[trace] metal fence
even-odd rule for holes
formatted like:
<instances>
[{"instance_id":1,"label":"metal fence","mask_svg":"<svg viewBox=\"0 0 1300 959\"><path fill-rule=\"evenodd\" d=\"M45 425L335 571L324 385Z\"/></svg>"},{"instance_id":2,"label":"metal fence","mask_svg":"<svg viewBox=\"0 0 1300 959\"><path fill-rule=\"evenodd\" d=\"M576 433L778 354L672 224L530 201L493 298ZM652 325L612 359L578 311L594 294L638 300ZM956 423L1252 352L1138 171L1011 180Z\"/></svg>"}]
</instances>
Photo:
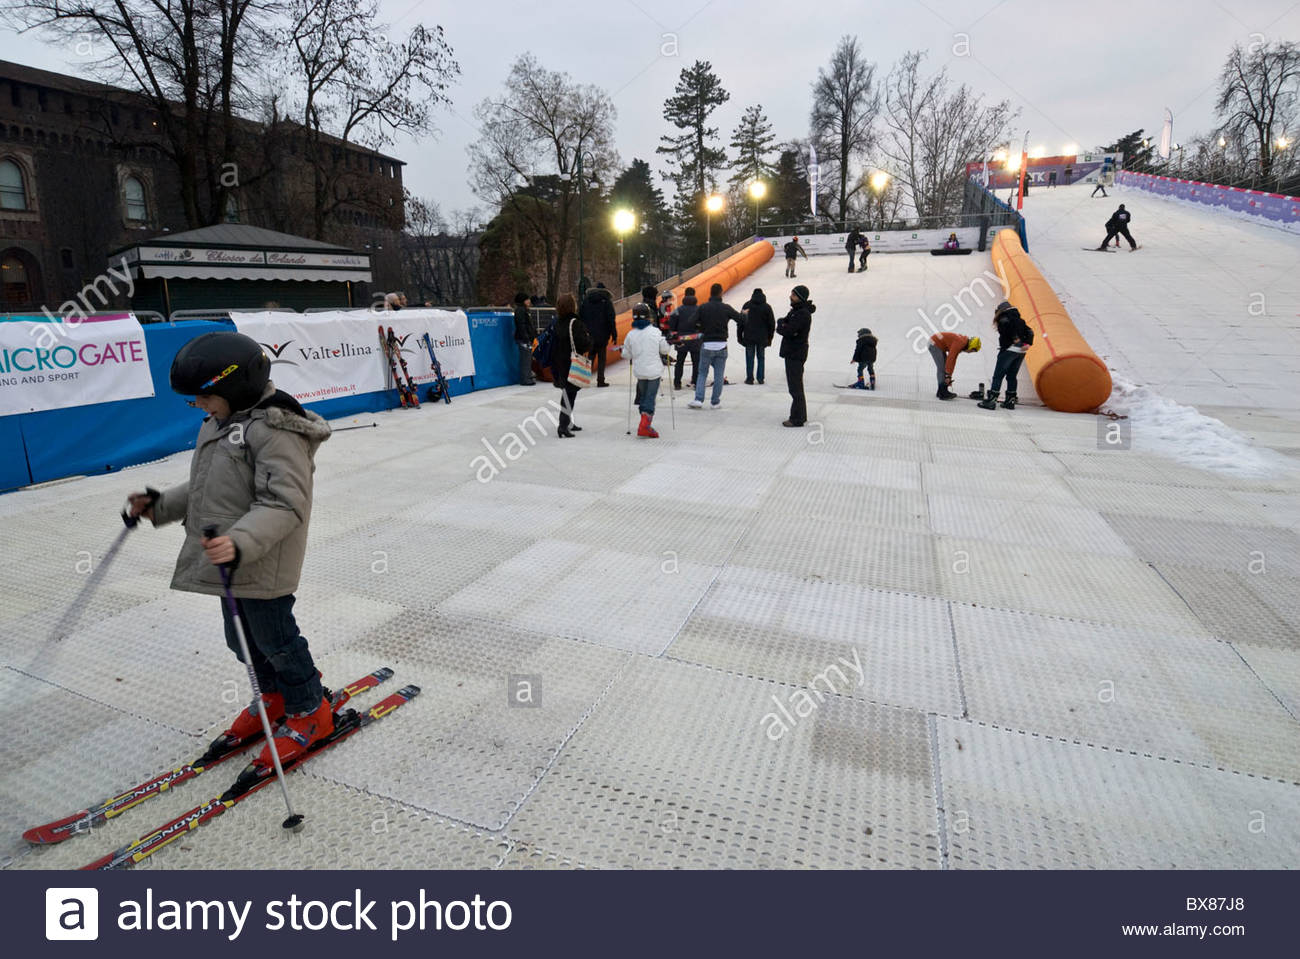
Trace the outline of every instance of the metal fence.
<instances>
[{"instance_id":1,"label":"metal fence","mask_svg":"<svg viewBox=\"0 0 1300 959\"><path fill-rule=\"evenodd\" d=\"M762 224L761 235L767 237L796 235L800 236L845 233L856 229L868 233L892 231L951 230L980 226L980 212L965 212L946 216L922 217L902 217L885 220L865 218L836 221L825 219L783 224Z\"/></svg>"}]
</instances>

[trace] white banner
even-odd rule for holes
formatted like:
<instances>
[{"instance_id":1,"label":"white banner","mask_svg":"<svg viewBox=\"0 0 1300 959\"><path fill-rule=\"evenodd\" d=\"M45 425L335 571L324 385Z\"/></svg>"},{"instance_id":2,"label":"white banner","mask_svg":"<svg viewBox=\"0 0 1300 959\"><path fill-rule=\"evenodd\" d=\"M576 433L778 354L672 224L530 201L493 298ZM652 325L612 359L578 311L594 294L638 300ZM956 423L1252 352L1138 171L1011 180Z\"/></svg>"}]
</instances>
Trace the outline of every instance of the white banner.
<instances>
[{"instance_id":1,"label":"white banner","mask_svg":"<svg viewBox=\"0 0 1300 959\"><path fill-rule=\"evenodd\" d=\"M922 252L942 248L950 233L956 232L961 247L974 250L978 243L980 230L976 227L963 227L949 230L938 229L868 232L864 234L869 240L872 252ZM848 233L830 234L800 234L800 244L808 255L839 255L847 257L846 244ZM783 247L790 237L769 238L778 259L784 257Z\"/></svg>"},{"instance_id":2,"label":"white banner","mask_svg":"<svg viewBox=\"0 0 1300 959\"><path fill-rule=\"evenodd\" d=\"M85 320L60 322L45 315L11 315L0 321L0 416L154 396L144 331L131 313L99 315Z\"/></svg>"},{"instance_id":3,"label":"white banner","mask_svg":"<svg viewBox=\"0 0 1300 959\"><path fill-rule=\"evenodd\" d=\"M393 328L412 379L419 384L434 379L428 351L419 337L429 332L445 377L450 379L475 373L465 313L424 309L394 311L330 311L298 315L280 312L232 313L237 329L260 342L272 362L271 377L276 386L305 403L386 390L392 386L388 362L380 343L380 329Z\"/></svg>"}]
</instances>

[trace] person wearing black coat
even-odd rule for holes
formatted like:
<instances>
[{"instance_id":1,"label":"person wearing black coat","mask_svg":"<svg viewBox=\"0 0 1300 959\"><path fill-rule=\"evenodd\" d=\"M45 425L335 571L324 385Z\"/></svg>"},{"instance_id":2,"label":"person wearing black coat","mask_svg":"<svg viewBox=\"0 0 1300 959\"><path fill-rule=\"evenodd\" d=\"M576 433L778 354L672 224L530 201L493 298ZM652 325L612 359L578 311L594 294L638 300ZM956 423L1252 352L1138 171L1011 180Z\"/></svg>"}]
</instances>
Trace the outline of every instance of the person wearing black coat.
<instances>
[{"instance_id":1,"label":"person wearing black coat","mask_svg":"<svg viewBox=\"0 0 1300 959\"><path fill-rule=\"evenodd\" d=\"M1105 250L1110 241L1118 236L1124 237L1129 244L1131 251L1137 250L1138 245L1130 234L1128 225L1131 219L1131 215L1126 209L1124 204L1120 204L1106 224L1107 236L1098 250Z\"/></svg>"},{"instance_id":2,"label":"person wearing black coat","mask_svg":"<svg viewBox=\"0 0 1300 959\"><path fill-rule=\"evenodd\" d=\"M608 387L605 377L607 350L611 342L617 346L617 328L612 296L601 281L588 291L578 314L591 339L590 356L597 379L596 387Z\"/></svg>"},{"instance_id":3,"label":"person wearing black coat","mask_svg":"<svg viewBox=\"0 0 1300 959\"><path fill-rule=\"evenodd\" d=\"M757 368L757 384L763 384L765 375L765 349L771 345L775 333L776 325L774 313L761 288L756 288L750 298L741 308L745 319L739 331L740 341L745 348L746 362L746 378L744 382L751 385L755 383L755 364Z\"/></svg>"},{"instance_id":4,"label":"person wearing black coat","mask_svg":"<svg viewBox=\"0 0 1300 959\"><path fill-rule=\"evenodd\" d=\"M718 282L711 285L709 300L698 308L696 315L700 330L700 357L694 398L686 404L690 409L701 409L703 405L709 371L713 372L713 388L711 398L711 409L719 409L725 380L725 371L729 334L728 323L735 320L738 327L744 322L741 314L722 300L723 287Z\"/></svg>"},{"instance_id":5,"label":"person wearing black coat","mask_svg":"<svg viewBox=\"0 0 1300 959\"><path fill-rule=\"evenodd\" d=\"M803 382L804 367L807 359L812 314L816 308L809 298L809 289L803 285L797 285L791 292L789 313L778 322L776 330L782 337L780 356L784 358L788 389L792 399L790 417L781 424L787 427L803 427L808 419Z\"/></svg>"},{"instance_id":6,"label":"person wearing black coat","mask_svg":"<svg viewBox=\"0 0 1300 959\"><path fill-rule=\"evenodd\" d=\"M681 390L685 363L688 356L691 360L691 387L695 386L699 365L700 341L697 335L692 339L682 339L700 333L697 316L698 302L693 287L687 287L684 293L682 304L673 312L669 321L669 339L677 348L673 380L673 389Z\"/></svg>"},{"instance_id":7,"label":"person wearing black coat","mask_svg":"<svg viewBox=\"0 0 1300 959\"><path fill-rule=\"evenodd\" d=\"M537 335L536 327L532 317L527 296L522 292L518 292L514 299L514 341L517 347L520 385L535 385L536 381L532 368L533 345Z\"/></svg>"},{"instance_id":8,"label":"person wearing black coat","mask_svg":"<svg viewBox=\"0 0 1300 959\"><path fill-rule=\"evenodd\" d=\"M878 339L872 334L870 329L863 327L858 332L854 353L851 362L857 364L857 379L852 388L863 390L876 390L876 379L874 369L874 364L877 358L877 351ZM869 376L869 384L864 381L864 368Z\"/></svg>"},{"instance_id":9,"label":"person wearing black coat","mask_svg":"<svg viewBox=\"0 0 1300 959\"><path fill-rule=\"evenodd\" d=\"M1034 336L1033 331L1025 322L1016 308L1004 300L996 307L993 321L999 336L999 348L989 392L978 405L987 410L995 409L1004 378L1007 384L1007 394L1002 406L1007 409L1014 409L1017 403L1017 375L1022 364L1027 350L1033 344Z\"/></svg>"},{"instance_id":10,"label":"person wearing black coat","mask_svg":"<svg viewBox=\"0 0 1300 959\"><path fill-rule=\"evenodd\" d=\"M851 273L855 272L855 264L862 235L858 229L854 228L847 237L846 244L846 248L849 257L848 272Z\"/></svg>"},{"instance_id":11,"label":"person wearing black coat","mask_svg":"<svg viewBox=\"0 0 1300 959\"><path fill-rule=\"evenodd\" d=\"M571 438L582 428L572 424L572 416L578 388L569 383L568 377L572 352L586 353L590 350L591 338L583 323L578 319L575 296L566 292L558 297L556 308L557 312L550 361L554 386L563 391L557 435L562 438Z\"/></svg>"}]
</instances>

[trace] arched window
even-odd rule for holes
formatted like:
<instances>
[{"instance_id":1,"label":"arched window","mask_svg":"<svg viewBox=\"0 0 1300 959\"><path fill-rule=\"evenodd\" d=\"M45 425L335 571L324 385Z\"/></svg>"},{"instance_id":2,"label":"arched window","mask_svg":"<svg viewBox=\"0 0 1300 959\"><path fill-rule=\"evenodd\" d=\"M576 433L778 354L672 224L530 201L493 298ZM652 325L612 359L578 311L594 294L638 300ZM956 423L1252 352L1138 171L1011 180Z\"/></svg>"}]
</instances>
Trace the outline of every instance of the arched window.
<instances>
[{"instance_id":1,"label":"arched window","mask_svg":"<svg viewBox=\"0 0 1300 959\"><path fill-rule=\"evenodd\" d=\"M18 164L14 161L9 159L0 160L0 208L11 210L28 210L27 194L22 171Z\"/></svg>"},{"instance_id":2,"label":"arched window","mask_svg":"<svg viewBox=\"0 0 1300 959\"><path fill-rule=\"evenodd\" d=\"M240 222L240 211L238 201L234 194L228 194L225 207L224 220L227 223L232 223L236 224Z\"/></svg>"},{"instance_id":3,"label":"arched window","mask_svg":"<svg viewBox=\"0 0 1300 959\"><path fill-rule=\"evenodd\" d=\"M126 217L130 221L147 221L148 213L144 185L138 178L132 176L126 178L123 184L123 195Z\"/></svg>"}]
</instances>

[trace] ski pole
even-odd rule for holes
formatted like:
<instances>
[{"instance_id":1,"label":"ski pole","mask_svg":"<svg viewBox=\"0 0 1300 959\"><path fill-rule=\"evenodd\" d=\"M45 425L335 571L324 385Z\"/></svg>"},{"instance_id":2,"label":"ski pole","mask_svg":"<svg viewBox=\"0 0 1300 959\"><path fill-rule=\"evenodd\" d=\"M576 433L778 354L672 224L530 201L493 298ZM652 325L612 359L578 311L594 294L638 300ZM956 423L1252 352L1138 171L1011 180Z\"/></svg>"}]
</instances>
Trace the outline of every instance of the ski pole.
<instances>
[{"instance_id":1,"label":"ski pole","mask_svg":"<svg viewBox=\"0 0 1300 959\"><path fill-rule=\"evenodd\" d=\"M253 664L249 644L250 631L246 620L233 594L231 582L230 563L217 564L222 577L224 599L235 626L235 631L239 641L242 658L246 666L253 694L274 768L286 806L288 814L281 827L296 833L301 830L304 817L294 812L288 792L283 769L274 742L273 734L262 698L262 694ZM207 540L217 537L218 529L214 524L203 528L203 535Z\"/></svg>"},{"instance_id":2,"label":"ski pole","mask_svg":"<svg viewBox=\"0 0 1300 959\"><path fill-rule=\"evenodd\" d=\"M125 507L121 512L124 528L119 533L70 606L54 627L51 638L56 639L60 638L79 621L87 601L100 584L129 533L138 526L139 516L132 516ZM146 487L150 508L157 501L160 495L156 489Z\"/></svg>"},{"instance_id":3,"label":"ski pole","mask_svg":"<svg viewBox=\"0 0 1300 959\"><path fill-rule=\"evenodd\" d=\"M632 368L632 361L628 358L628 367L629 371L628 386L627 429L627 435L631 435L632 408L633 400L633 384L635 377Z\"/></svg>"}]
</instances>

